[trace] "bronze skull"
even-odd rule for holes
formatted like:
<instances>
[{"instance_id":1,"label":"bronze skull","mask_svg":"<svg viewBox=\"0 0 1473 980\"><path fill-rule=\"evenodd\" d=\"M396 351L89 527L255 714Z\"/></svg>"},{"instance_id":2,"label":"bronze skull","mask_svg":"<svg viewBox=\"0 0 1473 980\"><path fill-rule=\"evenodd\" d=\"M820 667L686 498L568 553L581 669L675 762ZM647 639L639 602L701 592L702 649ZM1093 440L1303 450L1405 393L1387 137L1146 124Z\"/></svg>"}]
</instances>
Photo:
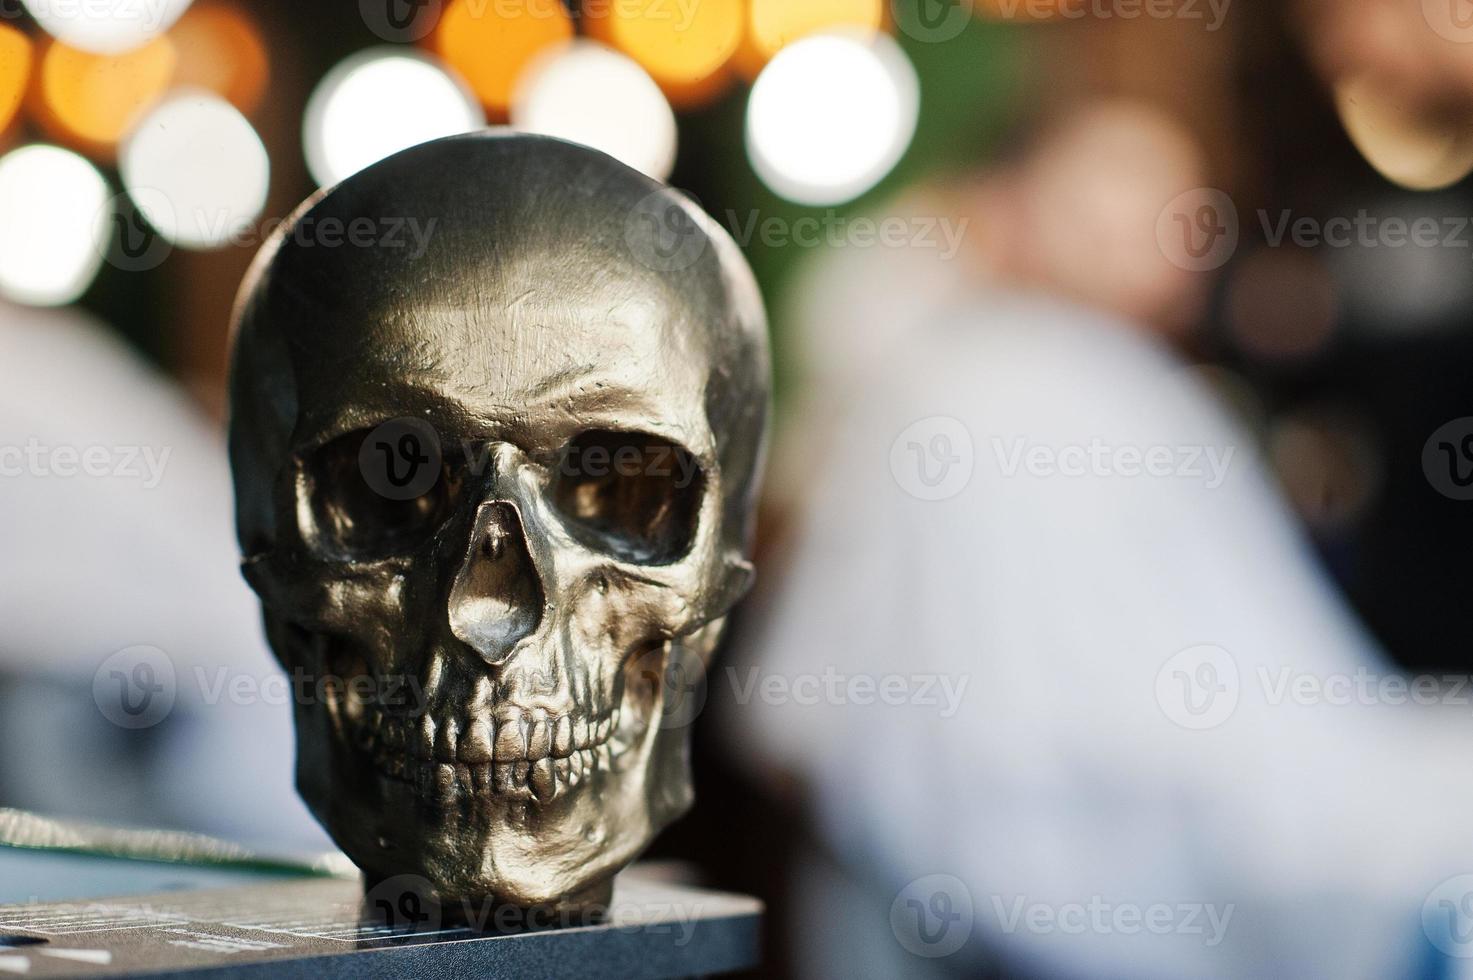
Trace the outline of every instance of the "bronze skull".
<instances>
[{"instance_id":1,"label":"bronze skull","mask_svg":"<svg viewBox=\"0 0 1473 980\"><path fill-rule=\"evenodd\" d=\"M770 391L766 322L754 279L733 241L684 196L589 148L543 137L492 131L435 141L392 156L308 200L259 255L236 304L231 375L230 447L244 574L261 599L268 638L284 668L325 682L295 701L298 788L318 819L370 879L419 875L435 899L579 908L607 899L612 876L692 803L685 718L669 721L668 675L708 664L728 612L750 584L749 548Z\"/></svg>"}]
</instances>

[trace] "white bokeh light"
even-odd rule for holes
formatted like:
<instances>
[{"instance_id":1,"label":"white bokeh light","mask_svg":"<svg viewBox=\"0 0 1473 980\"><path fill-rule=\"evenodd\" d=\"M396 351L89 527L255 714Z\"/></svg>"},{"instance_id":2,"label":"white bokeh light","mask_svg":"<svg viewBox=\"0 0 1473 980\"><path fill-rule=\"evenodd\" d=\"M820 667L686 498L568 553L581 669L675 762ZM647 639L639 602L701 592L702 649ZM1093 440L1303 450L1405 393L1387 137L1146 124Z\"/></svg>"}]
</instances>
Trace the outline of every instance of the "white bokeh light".
<instances>
[{"instance_id":1,"label":"white bokeh light","mask_svg":"<svg viewBox=\"0 0 1473 980\"><path fill-rule=\"evenodd\" d=\"M677 142L676 118L667 99L652 78L633 60L594 41L578 40L545 55L530 67L518 86L511 108L511 124L519 130L554 136L593 147L658 180L667 179L675 162Z\"/></svg>"},{"instance_id":2,"label":"white bokeh light","mask_svg":"<svg viewBox=\"0 0 1473 980\"><path fill-rule=\"evenodd\" d=\"M176 246L205 249L221 247L254 221L265 207L269 185L269 158L263 143L244 116L225 100L207 92L186 92L172 96L151 110L128 137L121 151L119 165L124 187L140 206L157 231ZM148 207L150 196L167 206Z\"/></svg>"},{"instance_id":3,"label":"white bokeh light","mask_svg":"<svg viewBox=\"0 0 1473 980\"><path fill-rule=\"evenodd\" d=\"M169 29L190 6L192 0L23 0L25 8L45 31L71 47L99 54L118 54L141 46Z\"/></svg>"},{"instance_id":4,"label":"white bokeh light","mask_svg":"<svg viewBox=\"0 0 1473 980\"><path fill-rule=\"evenodd\" d=\"M364 51L340 63L320 82L308 102L304 126L304 141L309 169L319 185L329 186L399 151L438 138L479 129L485 122L484 113L470 90L437 61L407 49L384 46Z\"/></svg>"},{"instance_id":5,"label":"white bokeh light","mask_svg":"<svg viewBox=\"0 0 1473 980\"><path fill-rule=\"evenodd\" d=\"M110 228L110 196L105 178L93 165L73 152L49 145L27 145L0 158L0 294L12 300L32 305L60 305L74 301L89 287L103 261Z\"/></svg>"},{"instance_id":6,"label":"white bokeh light","mask_svg":"<svg viewBox=\"0 0 1473 980\"><path fill-rule=\"evenodd\" d=\"M754 171L771 190L793 202L809 205L834 205L853 199L876 185L902 157L914 134L919 106L919 88L915 71L901 49L888 36L825 34L802 39L782 49L760 74L752 88L747 109L746 146Z\"/></svg>"}]
</instances>

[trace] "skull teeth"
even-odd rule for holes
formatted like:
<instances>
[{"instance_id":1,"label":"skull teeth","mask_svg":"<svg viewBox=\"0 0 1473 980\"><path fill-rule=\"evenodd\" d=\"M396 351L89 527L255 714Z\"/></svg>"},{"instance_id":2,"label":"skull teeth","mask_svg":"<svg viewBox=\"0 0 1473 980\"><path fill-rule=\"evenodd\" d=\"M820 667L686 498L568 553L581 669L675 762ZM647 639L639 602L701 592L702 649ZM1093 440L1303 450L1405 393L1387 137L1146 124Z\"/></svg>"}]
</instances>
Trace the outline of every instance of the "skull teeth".
<instances>
[{"instance_id":1,"label":"skull teeth","mask_svg":"<svg viewBox=\"0 0 1473 980\"><path fill-rule=\"evenodd\" d=\"M353 712L333 712L333 721L343 740L363 754L383 777L414 787L414 794L426 801L471 806L493 797L539 805L550 803L602 773L620 773L635 765L636 753L628 751L635 743L644 744L649 722L639 705L617 704L607 711L589 707L590 697L574 697L562 712L542 704L523 706L497 698L490 684L479 684L460 698L432 698L429 709L417 715L371 701L358 701Z\"/></svg>"},{"instance_id":2,"label":"skull teeth","mask_svg":"<svg viewBox=\"0 0 1473 980\"><path fill-rule=\"evenodd\" d=\"M493 715L480 714L464 719L438 718L430 712L414 720L369 709L352 731L351 738L362 749L387 756L407 755L412 763L427 762L471 766L566 759L613 742L620 750L625 746L612 737L619 728L621 713L618 709L600 718L550 714L544 709L499 708Z\"/></svg>"},{"instance_id":3,"label":"skull teeth","mask_svg":"<svg viewBox=\"0 0 1473 980\"><path fill-rule=\"evenodd\" d=\"M428 798L444 801L489 796L504 796L548 803L577 787L598 772L620 770L619 748L613 740L603 745L575 751L567 757L480 764L448 763L397 756L377 759L380 770L392 778L413 784L420 794Z\"/></svg>"},{"instance_id":4,"label":"skull teeth","mask_svg":"<svg viewBox=\"0 0 1473 980\"><path fill-rule=\"evenodd\" d=\"M524 721L523 726L528 733L528 739L526 751L526 757L530 759L540 759L551 756L552 750L552 733L546 713L542 711L532 711L530 719Z\"/></svg>"}]
</instances>

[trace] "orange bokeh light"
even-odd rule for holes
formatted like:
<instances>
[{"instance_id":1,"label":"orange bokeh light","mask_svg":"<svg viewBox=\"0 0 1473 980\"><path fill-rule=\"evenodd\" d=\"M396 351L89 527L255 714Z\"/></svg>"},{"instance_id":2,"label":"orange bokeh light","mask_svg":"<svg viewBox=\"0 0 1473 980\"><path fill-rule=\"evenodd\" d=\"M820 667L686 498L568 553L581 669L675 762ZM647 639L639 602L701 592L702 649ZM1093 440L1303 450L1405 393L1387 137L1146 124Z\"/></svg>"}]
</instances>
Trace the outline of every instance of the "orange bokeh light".
<instances>
[{"instance_id":1,"label":"orange bokeh light","mask_svg":"<svg viewBox=\"0 0 1473 980\"><path fill-rule=\"evenodd\" d=\"M119 55L98 55L81 51L52 40L43 47L32 92L31 108L38 123L55 139L96 154L110 154L138 117L166 90L173 78L178 58L173 42L166 36L160 36L140 47Z\"/></svg>"},{"instance_id":2,"label":"orange bokeh light","mask_svg":"<svg viewBox=\"0 0 1473 980\"><path fill-rule=\"evenodd\" d=\"M826 30L847 29L866 31L881 31L885 25L885 0L808 0L800 3L793 0L750 0L746 29L734 61L736 68L749 80L754 79L768 61L784 47L803 37Z\"/></svg>"},{"instance_id":3,"label":"orange bokeh light","mask_svg":"<svg viewBox=\"0 0 1473 980\"><path fill-rule=\"evenodd\" d=\"M515 85L530 61L551 45L570 39L574 33L571 19L561 0L451 0L428 40L429 48L465 79L493 119L505 121Z\"/></svg>"},{"instance_id":4,"label":"orange bokeh light","mask_svg":"<svg viewBox=\"0 0 1473 980\"><path fill-rule=\"evenodd\" d=\"M742 40L746 21L744 0L704 0L689 6L677 4L632 4L598 0L584 0L584 22L589 35L625 53L642 66L659 85L674 105L684 108L697 106L718 97L733 79L728 67Z\"/></svg>"},{"instance_id":5,"label":"orange bokeh light","mask_svg":"<svg viewBox=\"0 0 1473 980\"><path fill-rule=\"evenodd\" d=\"M200 4L196 3L170 31L179 57L175 84L194 85L218 93L247 115L259 107L269 81L269 59L266 47L256 24L236 7L222 4Z\"/></svg>"},{"instance_id":6,"label":"orange bokeh light","mask_svg":"<svg viewBox=\"0 0 1473 980\"><path fill-rule=\"evenodd\" d=\"M30 41L24 33L5 25L0 25L0 133L4 132L14 120L26 92L32 62L32 49Z\"/></svg>"}]
</instances>

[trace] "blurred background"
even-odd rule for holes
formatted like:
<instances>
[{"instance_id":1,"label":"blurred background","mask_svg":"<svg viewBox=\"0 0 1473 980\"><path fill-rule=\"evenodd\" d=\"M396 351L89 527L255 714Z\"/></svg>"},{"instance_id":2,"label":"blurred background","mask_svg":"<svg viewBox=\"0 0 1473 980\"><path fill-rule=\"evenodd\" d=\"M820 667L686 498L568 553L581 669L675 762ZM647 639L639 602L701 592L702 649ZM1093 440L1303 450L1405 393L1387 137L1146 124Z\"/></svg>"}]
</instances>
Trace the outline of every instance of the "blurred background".
<instances>
[{"instance_id":1,"label":"blurred background","mask_svg":"<svg viewBox=\"0 0 1473 980\"><path fill-rule=\"evenodd\" d=\"M302 4L264 0L0 0L0 805L306 847L324 842L289 790L287 705L220 697L215 678L271 676L253 597L238 576L221 432L231 304L256 249L304 198L402 147L491 124L549 133L596 146L692 195L748 255L768 301L779 388L757 560L764 586L736 622L729 662L798 678L847 661L970 681L958 716L985 711L980 689L1030 707L1001 738L1028 741L1050 725L1076 726L1084 743L1112 739L1121 716L1044 694L1083 685L1080 664L1039 652L1132 646L1148 686L1163 662L1196 643L1224 647L1247 688L1254 663L1317 664L1318 676L1431 677L1444 692L1471 667L1465 635L1473 566L1473 12L1455 0L396 0ZM859 716L834 699L796 725L745 705L737 674L716 673L695 726L697 810L658 842L654 856L688 861L709 885L757 894L770 904L767 976L1235 976L1271 967L1292 975L1434 976L1472 950L1417 924L1437 880L1473 871L1473 842L1439 826L1472 827L1463 745L1470 712L1419 712L1372 697L1372 719L1342 712L1323 746L1312 721L1222 749L1220 781L1191 791L1139 745L1089 763L1072 743L1041 753L1094 796L1027 796L1023 826L1099 804L1124 826L1151 821L1153 845L1090 838L1131 868L1130 902L1265 902L1261 919L1239 911L1244 947L1158 944L1005 925L1016 894L1058 910L1110 891L1111 865L1068 885L1069 848L997 835L966 800L1008 797L991 758L1040 761L957 725L925 734L966 745L957 758L924 746L885 765L929 770L936 795L916 813L886 814L878 803L896 795L863 734L824 741ZM1097 465L1056 499L1042 470L1004 494L980 474L952 493L902 477L891 451L916 450L1006 479L1006 447L1064 418L1053 444L1233 448L1227 483L1123 501ZM1031 565L1058 606L1008 616L1081 620L1070 635L942 644L920 627L928 569L977 588ZM1240 879L1143 872L1199 827L1182 798L1214 808L1248 797L1305 838L1340 842L1295 865L1239 839ZM943 955L895 923L909 885L938 873L964 884L968 935ZM866 660L826 626L869 606L886 607L900 637ZM99 693L116 673L148 686L166 669L168 708L117 718ZM1405 847L1424 880L1341 880L1367 849ZM907 835L937 838L927 819L963 827L972 856L894 857ZM1304 748L1272 792L1253 789L1237 762ZM1295 796L1329 758L1354 805ZM1216 623L1261 624L1286 651L1263 660ZM1065 510L1117 535L1051 546ZM1376 958L1331 951L1334 936L1367 923ZM960 898L931 888L915 907L944 925ZM1192 511L1217 489L1244 495L1241 512ZM820 923L867 920L883 950ZM1010 516L1022 531L969 522L961 508ZM1089 622L1090 594L1103 588L1119 616ZM999 884L988 876L1012 845L1028 852ZM1183 628L1145 643L1146 623L1176 615ZM1196 573L1246 542L1220 578ZM914 730L900 710L873 731ZM1144 529L1179 519L1180 537Z\"/></svg>"}]
</instances>

